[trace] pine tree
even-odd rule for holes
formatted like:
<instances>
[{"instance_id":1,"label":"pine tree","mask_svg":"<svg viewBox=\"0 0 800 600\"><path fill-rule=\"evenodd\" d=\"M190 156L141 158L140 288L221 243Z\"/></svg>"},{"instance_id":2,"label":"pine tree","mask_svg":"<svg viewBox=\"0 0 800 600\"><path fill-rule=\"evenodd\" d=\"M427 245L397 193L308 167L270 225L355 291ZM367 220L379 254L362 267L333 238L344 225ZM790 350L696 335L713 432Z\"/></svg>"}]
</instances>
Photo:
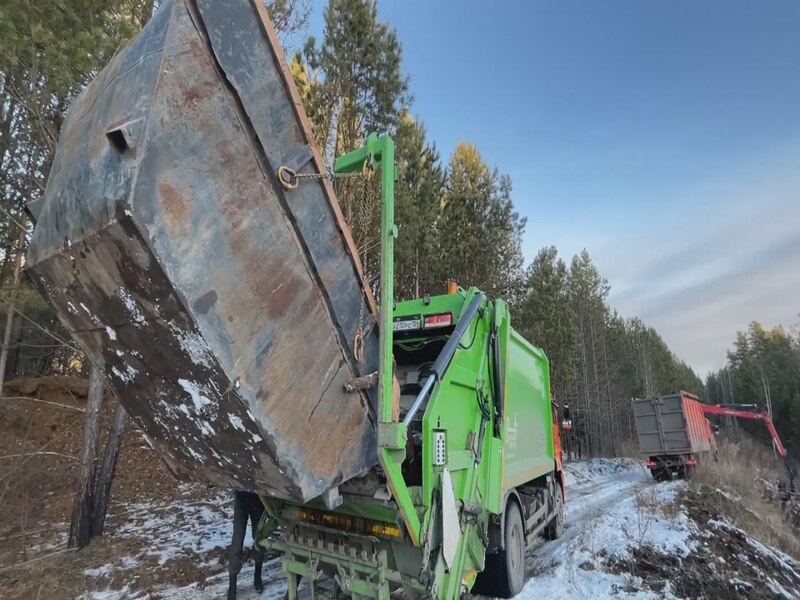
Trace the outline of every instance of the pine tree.
<instances>
[{"instance_id":1,"label":"pine tree","mask_svg":"<svg viewBox=\"0 0 800 600\"><path fill-rule=\"evenodd\" d=\"M405 111L395 135L398 178L395 187L395 220L399 230L399 236L395 245L395 294L398 299L419 297L424 293L439 293L444 286L435 277L439 257L438 248L438 226L441 198L443 193L444 177L437 150L426 142L425 128Z\"/></svg>"},{"instance_id":2,"label":"pine tree","mask_svg":"<svg viewBox=\"0 0 800 600\"><path fill-rule=\"evenodd\" d=\"M576 404L585 416L587 442L589 451L596 456L601 452L603 424L609 420L609 398L607 382L604 378L605 365L602 351L608 310L605 303L610 289L606 281L602 278L593 263L587 251L583 250L581 254L573 257L570 267L570 279L571 297L576 317L576 331L579 342L576 353L577 373L575 390Z\"/></svg>"},{"instance_id":3,"label":"pine tree","mask_svg":"<svg viewBox=\"0 0 800 600\"><path fill-rule=\"evenodd\" d=\"M401 74L401 46L394 29L378 20L377 5L374 0L330 0L324 12L324 33L322 43L318 46L313 36L306 42L305 55L311 67L319 70L324 82L325 105L330 109L340 97L348 101L344 118L346 126L340 133L346 144L353 148L366 132L392 132L398 123L401 106L408 104L408 79Z\"/></svg>"},{"instance_id":4,"label":"pine tree","mask_svg":"<svg viewBox=\"0 0 800 600\"><path fill-rule=\"evenodd\" d=\"M454 150L449 163L441 217L440 238L441 258L439 266L440 280L453 278L463 285L479 287L491 295L503 298L513 303L516 299L522 276L523 258L521 250L521 237L526 223L513 208L510 179L490 169L474 144L461 142Z\"/></svg>"},{"instance_id":5,"label":"pine tree","mask_svg":"<svg viewBox=\"0 0 800 600\"><path fill-rule=\"evenodd\" d=\"M760 323L753 321L746 332L738 332L732 350L728 352L726 367L707 377L706 386L709 391L714 390L714 402L755 404L764 409L771 409L776 428L783 439L786 446L791 448L800 441L800 344L788 334L782 326L777 326L771 330L765 330ZM754 423L740 422L735 425L747 430L757 437L767 440L763 428Z\"/></svg>"},{"instance_id":6,"label":"pine tree","mask_svg":"<svg viewBox=\"0 0 800 600\"><path fill-rule=\"evenodd\" d=\"M557 250L553 245L540 250L527 271L521 299L514 314L514 325L527 340L544 349L550 361L552 387L558 398L566 398L568 390L572 388L575 371L575 357L577 341L575 326L575 312L571 301L568 270L565 262L558 257Z\"/></svg>"},{"instance_id":7,"label":"pine tree","mask_svg":"<svg viewBox=\"0 0 800 600\"><path fill-rule=\"evenodd\" d=\"M329 158L358 147L369 132L394 133L399 121L402 107L409 104L408 81L401 71L402 49L394 29L379 20L375 0L330 0L325 10L323 40L319 43L312 37L307 40L303 53L310 68L319 79L317 106L313 109L316 135ZM336 191L346 222L350 226L367 278L374 281L378 270L380 195L379 178L374 177L367 183L349 180L336 183Z\"/></svg>"}]
</instances>

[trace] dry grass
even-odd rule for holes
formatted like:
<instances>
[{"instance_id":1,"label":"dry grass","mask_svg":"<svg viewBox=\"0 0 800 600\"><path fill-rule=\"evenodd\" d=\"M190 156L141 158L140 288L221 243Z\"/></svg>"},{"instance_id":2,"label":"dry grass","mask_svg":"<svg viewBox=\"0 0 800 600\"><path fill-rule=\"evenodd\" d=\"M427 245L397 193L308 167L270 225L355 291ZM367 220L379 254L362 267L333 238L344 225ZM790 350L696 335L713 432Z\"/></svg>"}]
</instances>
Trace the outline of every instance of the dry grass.
<instances>
[{"instance_id":1,"label":"dry grass","mask_svg":"<svg viewBox=\"0 0 800 600\"><path fill-rule=\"evenodd\" d=\"M774 481L787 478L787 473L781 459L775 456L769 448L745 438L735 442L719 439L719 461L707 460L699 465L692 479L692 483L726 519L752 536L768 545L779 548L795 557L800 557L800 536L785 520L779 503L770 503L765 500L763 480Z\"/></svg>"},{"instance_id":2,"label":"dry grass","mask_svg":"<svg viewBox=\"0 0 800 600\"><path fill-rule=\"evenodd\" d=\"M633 458L640 458L641 454L637 440L622 440L617 443L616 451L616 455L620 457Z\"/></svg>"}]
</instances>

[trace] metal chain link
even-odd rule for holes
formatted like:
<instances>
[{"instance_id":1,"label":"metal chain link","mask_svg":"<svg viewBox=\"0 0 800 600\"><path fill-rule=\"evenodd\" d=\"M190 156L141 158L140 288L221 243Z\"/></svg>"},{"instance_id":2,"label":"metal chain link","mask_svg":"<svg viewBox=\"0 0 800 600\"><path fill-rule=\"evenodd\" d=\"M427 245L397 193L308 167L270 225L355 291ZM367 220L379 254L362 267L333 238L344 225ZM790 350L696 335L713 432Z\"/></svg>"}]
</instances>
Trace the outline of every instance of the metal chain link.
<instances>
[{"instance_id":1,"label":"metal chain link","mask_svg":"<svg viewBox=\"0 0 800 600\"><path fill-rule=\"evenodd\" d=\"M307 179L328 179L332 180L337 179L368 177L361 172L344 173L326 172L324 173L296 173L295 177L300 180Z\"/></svg>"},{"instance_id":2,"label":"metal chain link","mask_svg":"<svg viewBox=\"0 0 800 600\"><path fill-rule=\"evenodd\" d=\"M332 171L328 171L320 173L297 173L295 170L285 166L279 166L277 174L281 186L288 190L296 189L302 180L321 180L326 179L331 180L353 178L363 178L368 179L372 176L372 171L366 168L360 172L338 173Z\"/></svg>"},{"instance_id":3,"label":"metal chain link","mask_svg":"<svg viewBox=\"0 0 800 600\"><path fill-rule=\"evenodd\" d=\"M363 347L371 330L364 333L366 301L365 294L362 294L359 313L358 327L356 337L358 344L354 344L354 348L356 359L360 361ZM364 175L361 198L360 223L363 236L368 229L369 223L366 209L367 199L370 191L369 184L369 180L371 176L371 172L362 171L359 175ZM369 243L365 243L363 252L359 257L366 275ZM365 281L370 288L375 298L375 292L374 285L371 287L369 281Z\"/></svg>"},{"instance_id":4,"label":"metal chain link","mask_svg":"<svg viewBox=\"0 0 800 600\"><path fill-rule=\"evenodd\" d=\"M302 180L320 180L327 179L332 181L337 179L360 178L364 180L362 195L361 225L363 232L367 231L369 223L365 208L366 198L369 192L369 181L373 174L369 161L365 161L364 168L360 171L348 173L337 173L330 171L319 173L298 173L294 170L285 166L279 167L277 175L281 186L288 190L296 189ZM365 294L362 294L359 310L358 326L353 343L353 352L356 360L360 361L365 341L373 329L373 326L365 333L364 329L365 323L366 301ZM362 264L366 269L368 243L364 245L363 256L359 256ZM376 293L375 281L371 284L366 282L374 297Z\"/></svg>"}]
</instances>

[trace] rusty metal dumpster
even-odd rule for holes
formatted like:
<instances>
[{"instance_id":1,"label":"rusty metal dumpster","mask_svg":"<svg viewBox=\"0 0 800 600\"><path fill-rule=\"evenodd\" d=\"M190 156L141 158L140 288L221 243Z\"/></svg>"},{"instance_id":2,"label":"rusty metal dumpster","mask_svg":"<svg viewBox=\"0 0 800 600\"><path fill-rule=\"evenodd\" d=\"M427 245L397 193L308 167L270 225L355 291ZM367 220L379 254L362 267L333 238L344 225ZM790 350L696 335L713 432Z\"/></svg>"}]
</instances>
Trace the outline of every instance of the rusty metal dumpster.
<instances>
[{"instance_id":1,"label":"rusty metal dumpster","mask_svg":"<svg viewBox=\"0 0 800 600\"><path fill-rule=\"evenodd\" d=\"M373 390L345 393L345 382L377 370L378 350L374 301L364 281L358 258L328 181L308 180L288 195L275 175L282 164L302 173L321 172L320 160L282 52L260 0L173 0L165 3L136 39L120 53L75 100L66 119L27 258L27 270L91 360L103 359L111 389L171 468L196 479L304 502L377 463ZM359 331L364 335L363 351L355 350Z\"/></svg>"}]
</instances>

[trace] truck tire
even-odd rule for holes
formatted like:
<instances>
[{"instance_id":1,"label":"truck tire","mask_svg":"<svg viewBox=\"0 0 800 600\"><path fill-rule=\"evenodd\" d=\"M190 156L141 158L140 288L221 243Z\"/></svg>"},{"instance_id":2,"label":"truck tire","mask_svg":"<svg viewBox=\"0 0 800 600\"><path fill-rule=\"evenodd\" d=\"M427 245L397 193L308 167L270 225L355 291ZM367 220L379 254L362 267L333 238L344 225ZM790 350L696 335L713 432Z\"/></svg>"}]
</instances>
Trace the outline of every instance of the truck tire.
<instances>
[{"instance_id":1,"label":"truck tire","mask_svg":"<svg viewBox=\"0 0 800 600\"><path fill-rule=\"evenodd\" d=\"M564 531L565 509L563 498L560 487L557 485L554 492L555 496L556 509L555 514L544 530L544 537L548 540L555 540L561 537Z\"/></svg>"},{"instance_id":2,"label":"truck tire","mask_svg":"<svg viewBox=\"0 0 800 600\"><path fill-rule=\"evenodd\" d=\"M524 526L521 513L518 505L513 501L508 503L504 516L505 520L504 542L505 550L495 554L486 554L485 569L478 576L472 592L496 598L512 598L520 592L524 584L526 548Z\"/></svg>"}]
</instances>

